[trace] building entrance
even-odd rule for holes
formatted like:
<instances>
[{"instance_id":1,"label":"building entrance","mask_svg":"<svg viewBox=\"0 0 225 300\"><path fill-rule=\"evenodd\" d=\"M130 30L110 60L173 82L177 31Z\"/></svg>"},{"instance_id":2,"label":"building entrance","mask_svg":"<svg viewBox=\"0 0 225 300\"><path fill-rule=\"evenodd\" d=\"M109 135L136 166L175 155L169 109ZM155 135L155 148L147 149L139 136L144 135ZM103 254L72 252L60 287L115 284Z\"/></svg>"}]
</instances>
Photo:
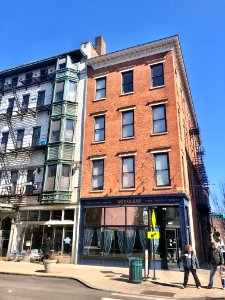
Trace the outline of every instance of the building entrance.
<instances>
[{"instance_id":1,"label":"building entrance","mask_svg":"<svg viewBox=\"0 0 225 300\"><path fill-rule=\"evenodd\" d=\"M1 233L1 243L2 247L1 252L1 256L5 256L7 255L9 240L10 236L11 224L12 219L10 217L6 217L2 222Z\"/></svg>"},{"instance_id":2,"label":"building entrance","mask_svg":"<svg viewBox=\"0 0 225 300\"><path fill-rule=\"evenodd\" d=\"M167 259L168 263L179 263L179 252L180 244L179 246L180 240L180 229L176 228L168 228L170 229L166 229L166 236L167 254Z\"/></svg>"}]
</instances>

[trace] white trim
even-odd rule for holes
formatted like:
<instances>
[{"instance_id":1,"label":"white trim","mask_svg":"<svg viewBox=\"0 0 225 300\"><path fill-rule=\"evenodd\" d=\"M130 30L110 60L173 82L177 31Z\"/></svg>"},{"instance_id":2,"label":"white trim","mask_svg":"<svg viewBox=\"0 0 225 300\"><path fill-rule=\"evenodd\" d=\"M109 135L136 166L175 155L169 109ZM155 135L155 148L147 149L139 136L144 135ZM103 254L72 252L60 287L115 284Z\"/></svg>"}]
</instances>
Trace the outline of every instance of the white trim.
<instances>
[{"instance_id":1,"label":"white trim","mask_svg":"<svg viewBox=\"0 0 225 300\"><path fill-rule=\"evenodd\" d=\"M130 92L126 93L122 93L118 96L124 96L134 94L134 92Z\"/></svg>"},{"instance_id":2,"label":"white trim","mask_svg":"<svg viewBox=\"0 0 225 300\"><path fill-rule=\"evenodd\" d=\"M119 112L127 111L134 110L136 109L136 105L133 106L121 108L118 109Z\"/></svg>"},{"instance_id":3,"label":"white trim","mask_svg":"<svg viewBox=\"0 0 225 300\"><path fill-rule=\"evenodd\" d=\"M131 151L129 152L124 153L126 152L123 153L119 153L118 156L121 157L136 156L137 155L137 151Z\"/></svg>"},{"instance_id":4,"label":"white trim","mask_svg":"<svg viewBox=\"0 0 225 300\"><path fill-rule=\"evenodd\" d=\"M166 104L168 103L168 100L166 99L162 100L158 100L157 102L157 100L153 102L149 102L148 104L150 107L155 106Z\"/></svg>"},{"instance_id":5,"label":"white trim","mask_svg":"<svg viewBox=\"0 0 225 300\"><path fill-rule=\"evenodd\" d=\"M150 148L150 153L154 154L157 153L166 153L171 151L171 147L167 148L163 148L159 149L161 148L156 149L152 149L152 151Z\"/></svg>"},{"instance_id":6,"label":"white trim","mask_svg":"<svg viewBox=\"0 0 225 300\"><path fill-rule=\"evenodd\" d=\"M109 71L107 71L107 72L99 74L93 75L93 77L92 75L93 79L98 79L103 77L107 77L109 73Z\"/></svg>"},{"instance_id":7,"label":"white trim","mask_svg":"<svg viewBox=\"0 0 225 300\"><path fill-rule=\"evenodd\" d=\"M163 65L165 61L165 57L164 59L160 59L157 61L155 60L151 61L153 62L149 61L145 64L148 64L151 68L152 65L161 64L162 63Z\"/></svg>"},{"instance_id":8,"label":"white trim","mask_svg":"<svg viewBox=\"0 0 225 300\"><path fill-rule=\"evenodd\" d=\"M118 72L122 73L136 69L135 68L135 66L131 67L127 67L119 69L118 68Z\"/></svg>"},{"instance_id":9,"label":"white trim","mask_svg":"<svg viewBox=\"0 0 225 300\"><path fill-rule=\"evenodd\" d=\"M105 111L95 112L90 114L92 118L93 117L97 116L106 115L107 114L107 110Z\"/></svg>"},{"instance_id":10,"label":"white trim","mask_svg":"<svg viewBox=\"0 0 225 300\"><path fill-rule=\"evenodd\" d=\"M92 156L89 158L91 161L96 160L101 160L106 158L106 155L97 156L96 154L96 156Z\"/></svg>"}]
</instances>

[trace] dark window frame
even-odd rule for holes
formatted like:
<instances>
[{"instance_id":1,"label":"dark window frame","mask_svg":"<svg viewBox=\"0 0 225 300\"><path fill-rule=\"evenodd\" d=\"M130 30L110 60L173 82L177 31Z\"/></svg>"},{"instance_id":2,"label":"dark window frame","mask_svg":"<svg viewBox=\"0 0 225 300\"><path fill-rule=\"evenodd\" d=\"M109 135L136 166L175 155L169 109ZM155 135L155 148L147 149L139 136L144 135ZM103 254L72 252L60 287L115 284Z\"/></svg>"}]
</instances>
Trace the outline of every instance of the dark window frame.
<instances>
[{"instance_id":1,"label":"dark window frame","mask_svg":"<svg viewBox=\"0 0 225 300\"><path fill-rule=\"evenodd\" d=\"M94 142L101 142L105 141L105 115L96 115L98 116L94 116ZM102 118L104 119L103 126L102 128L96 129L96 120L99 119ZM97 141L96 137L96 134L100 132L103 132L103 139L98 139Z\"/></svg>"},{"instance_id":2,"label":"dark window frame","mask_svg":"<svg viewBox=\"0 0 225 300\"><path fill-rule=\"evenodd\" d=\"M106 97L106 76L103 77L97 78L96 79L96 87L95 96L95 100L99 100L107 98ZM104 80L105 82L105 84L103 88L98 88L98 83L100 80ZM97 97L97 95L99 91L104 91L104 96L102 97Z\"/></svg>"},{"instance_id":3,"label":"dark window frame","mask_svg":"<svg viewBox=\"0 0 225 300\"><path fill-rule=\"evenodd\" d=\"M130 138L134 137L135 136L134 127L134 111L133 109L131 110L122 111L122 137L123 139ZM132 113L133 118L133 122L132 123L124 124L124 117L126 113L129 114L127 113ZM129 127L132 126L133 135L124 136L124 129L127 127Z\"/></svg>"},{"instance_id":4,"label":"dark window frame","mask_svg":"<svg viewBox=\"0 0 225 300\"><path fill-rule=\"evenodd\" d=\"M134 74L133 70L127 70L129 71L125 71L121 73L122 79L122 94L126 94L134 92L133 91L133 82L134 84L133 77L133 72ZM126 82L125 77L125 76L129 74L132 74L131 79L128 80L131 80Z\"/></svg>"},{"instance_id":5,"label":"dark window frame","mask_svg":"<svg viewBox=\"0 0 225 300\"><path fill-rule=\"evenodd\" d=\"M97 160L92 160L92 167L91 188L93 191L96 190L104 190L104 159L97 159L99 160L95 159ZM94 164L98 162L102 162L102 173L100 174L95 175L93 174L94 172L93 173L94 169ZM102 186L95 187L93 186L93 182L95 178L99 177L101 176L102 178Z\"/></svg>"},{"instance_id":6,"label":"dark window frame","mask_svg":"<svg viewBox=\"0 0 225 300\"><path fill-rule=\"evenodd\" d=\"M38 127L33 127L32 140L32 147L35 147L40 145L40 141L41 131L41 126L36 126ZM34 136L35 130L39 130L39 137L38 139Z\"/></svg>"},{"instance_id":7,"label":"dark window frame","mask_svg":"<svg viewBox=\"0 0 225 300\"><path fill-rule=\"evenodd\" d=\"M163 86L165 84L164 79L164 64L162 63L158 63L150 66L151 68L151 87L153 88ZM152 74L154 73L154 68L160 67L159 66L163 67L162 68L162 72L160 75L156 75ZM161 82L160 83L162 84L156 84L154 83L154 79L158 79L161 78Z\"/></svg>"},{"instance_id":8,"label":"dark window frame","mask_svg":"<svg viewBox=\"0 0 225 300\"><path fill-rule=\"evenodd\" d=\"M170 171L169 156L168 152L162 152L164 153L160 152L162 153L155 153L154 156L154 171L155 175L154 173L155 183L156 187L161 187L170 186L171 182L170 177ZM161 169L157 170L156 167L156 157L158 156L166 156L167 158L167 169ZM157 176L158 172L160 172L161 171L167 171L168 178L168 182L165 184L158 184L157 180Z\"/></svg>"},{"instance_id":9,"label":"dark window frame","mask_svg":"<svg viewBox=\"0 0 225 300\"><path fill-rule=\"evenodd\" d=\"M28 110L29 102L30 98L30 94L25 94L23 95L22 106L22 110L25 112L29 111Z\"/></svg>"},{"instance_id":10,"label":"dark window frame","mask_svg":"<svg viewBox=\"0 0 225 300\"><path fill-rule=\"evenodd\" d=\"M166 110L166 105L164 104L158 104L160 105L156 105L152 106L152 112L153 132L154 134L167 132L167 125ZM155 119L154 112L155 109L157 108L161 108L161 106L164 110L164 118ZM155 123L164 121L165 130L160 131L156 131L155 128Z\"/></svg>"},{"instance_id":11,"label":"dark window frame","mask_svg":"<svg viewBox=\"0 0 225 300\"><path fill-rule=\"evenodd\" d=\"M24 137L25 133L25 129L18 129L17 132L17 137L16 144L17 142L17 148L21 149L23 146ZM18 143L19 142L22 144L18 145ZM20 138L19 140L18 138L19 136Z\"/></svg>"},{"instance_id":12,"label":"dark window frame","mask_svg":"<svg viewBox=\"0 0 225 300\"><path fill-rule=\"evenodd\" d=\"M133 155L129 155L131 156L126 156L122 157L122 189L136 188L135 187L135 156ZM125 172L124 169L124 161L127 159L131 159L132 157L133 163L133 172ZM133 174L133 186L128 186L130 187L124 186L123 182L124 180L124 175L126 175L127 174Z\"/></svg>"}]
</instances>

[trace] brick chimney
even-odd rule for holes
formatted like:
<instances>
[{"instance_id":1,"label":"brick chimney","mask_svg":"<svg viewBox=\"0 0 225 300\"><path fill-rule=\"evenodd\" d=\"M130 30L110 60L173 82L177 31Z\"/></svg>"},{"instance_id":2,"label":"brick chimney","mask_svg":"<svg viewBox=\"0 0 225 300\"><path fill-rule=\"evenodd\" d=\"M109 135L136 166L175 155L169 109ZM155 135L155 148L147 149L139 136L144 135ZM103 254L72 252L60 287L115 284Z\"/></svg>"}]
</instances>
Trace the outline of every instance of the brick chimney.
<instances>
[{"instance_id":1,"label":"brick chimney","mask_svg":"<svg viewBox=\"0 0 225 300\"><path fill-rule=\"evenodd\" d=\"M99 55L105 55L106 53L106 43L103 37L101 36L97 36L95 39L95 47L96 51L98 54Z\"/></svg>"}]
</instances>

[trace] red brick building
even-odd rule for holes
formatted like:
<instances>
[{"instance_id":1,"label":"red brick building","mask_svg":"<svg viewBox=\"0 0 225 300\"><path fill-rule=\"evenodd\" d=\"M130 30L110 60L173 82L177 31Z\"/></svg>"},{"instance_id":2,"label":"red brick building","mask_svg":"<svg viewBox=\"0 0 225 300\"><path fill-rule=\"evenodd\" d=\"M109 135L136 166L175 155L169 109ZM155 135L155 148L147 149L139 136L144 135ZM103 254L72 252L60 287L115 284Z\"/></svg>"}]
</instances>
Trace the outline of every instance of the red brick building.
<instances>
[{"instance_id":1,"label":"red brick building","mask_svg":"<svg viewBox=\"0 0 225 300\"><path fill-rule=\"evenodd\" d=\"M192 243L201 259L204 260L209 234L209 223L208 214L209 210L207 182L203 161L201 143L198 126L178 37L171 37L107 54L105 52L106 47L103 38L97 38L96 50L99 55L88 60L88 79L84 149L82 171L80 238L80 261L84 263L115 264L126 264L130 255L143 256L146 248L152 247L146 239L146 231L151 229L151 213L153 209L156 215L156 229L161 235L155 242L156 257L159 267L167 268L170 263L179 263L179 254L187 243Z\"/></svg>"}]
</instances>

